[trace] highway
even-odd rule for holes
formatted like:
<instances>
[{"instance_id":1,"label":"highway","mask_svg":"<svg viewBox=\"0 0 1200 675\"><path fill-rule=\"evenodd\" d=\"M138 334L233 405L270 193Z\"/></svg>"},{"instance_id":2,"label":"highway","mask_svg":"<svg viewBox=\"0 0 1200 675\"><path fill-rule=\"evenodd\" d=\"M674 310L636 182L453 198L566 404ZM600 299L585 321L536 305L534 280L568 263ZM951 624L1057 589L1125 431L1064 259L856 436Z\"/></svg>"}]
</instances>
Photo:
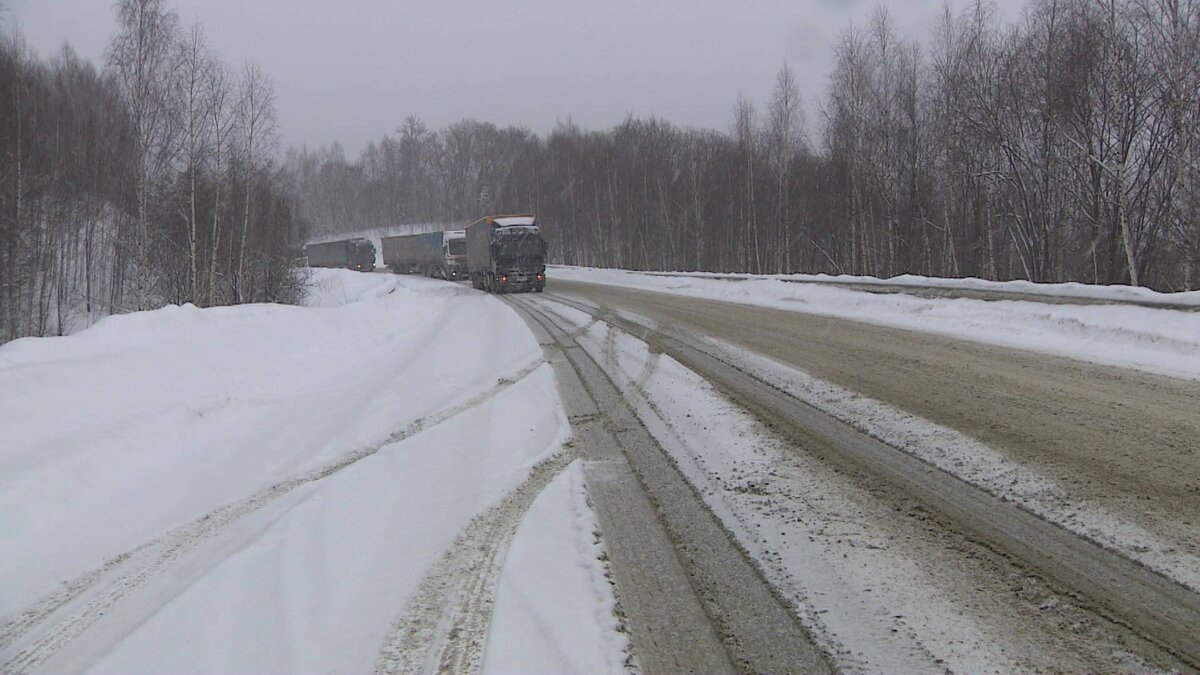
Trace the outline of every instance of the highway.
<instances>
[{"instance_id":1,"label":"highway","mask_svg":"<svg viewBox=\"0 0 1200 675\"><path fill-rule=\"evenodd\" d=\"M997 640L1064 645L1082 669L1123 667L1106 659L1105 652L1126 649L1148 666L1194 670L1200 665L1200 595L1187 585L1189 569L1152 571L1100 537L1086 537L1014 503L990 486L975 484L878 440L794 397L735 357L742 349L983 442L1013 463L1054 481L1059 506L1087 505L1150 534L1180 561L1197 558L1197 525L1200 521L1200 458L1193 439L1200 438L1200 387L1196 383L850 321L609 286L552 280L545 295L507 297L543 340L544 348L566 354L576 376L558 378L564 392L580 386L596 398L606 365L572 342L588 329L563 319L579 312L640 339L695 372L801 454L849 478L851 483L899 512L917 512L926 532L914 555L928 564L960 570L980 591L960 597L1028 621ZM834 670L840 665L829 635L812 638L792 623L803 608L791 606L791 617L776 620L775 634L796 636L773 644L806 644L787 661L770 661L777 653L752 638L772 631L730 619L735 604L751 615L766 616L770 611L744 608L748 602L775 611L782 595L778 586L754 601L719 590L747 556L715 555L718 526L694 542L696 525L674 521L706 510L698 496L712 490L692 480L689 491L666 486L687 481L643 428L641 440L620 446L658 513L731 661L741 670L814 670L808 646L823 645ZM1037 668L1036 659L1067 659L1043 645L1015 663ZM1072 623L1046 616L1044 605L1057 605L1061 597L1071 605ZM647 648L653 628L639 635L637 616L630 618L635 648ZM614 428L632 429L627 407L606 404L624 417ZM760 581L772 576L761 560L751 565ZM1031 583L1044 590L1033 603L1026 591ZM724 537L743 550L729 522ZM690 669L677 662L664 670Z\"/></svg>"}]
</instances>

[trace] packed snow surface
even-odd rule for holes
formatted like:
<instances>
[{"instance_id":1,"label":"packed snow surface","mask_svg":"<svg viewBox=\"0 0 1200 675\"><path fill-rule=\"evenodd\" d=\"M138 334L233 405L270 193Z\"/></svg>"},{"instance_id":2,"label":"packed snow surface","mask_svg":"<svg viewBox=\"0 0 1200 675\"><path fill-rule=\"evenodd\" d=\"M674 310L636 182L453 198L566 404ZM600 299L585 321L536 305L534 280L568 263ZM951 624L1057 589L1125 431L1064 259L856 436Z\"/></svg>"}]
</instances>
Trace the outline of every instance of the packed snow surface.
<instances>
[{"instance_id":1,"label":"packed snow surface","mask_svg":"<svg viewBox=\"0 0 1200 675\"><path fill-rule=\"evenodd\" d=\"M499 584L483 667L484 673L624 673L623 655L629 647L625 633L618 633L613 594L604 579L603 549L596 535L600 529L586 500L581 463L577 460L549 484L533 504L510 546Z\"/></svg>"},{"instance_id":2,"label":"packed snow surface","mask_svg":"<svg viewBox=\"0 0 1200 675\"><path fill-rule=\"evenodd\" d=\"M691 297L728 301L783 310L836 317L1056 355L1112 366L1127 367L1174 377L1200 379L1200 312L1125 305L1070 305L1021 300L984 300L965 298L925 298L907 294L878 294L822 284L791 283L774 277L715 278L698 275L667 275L592 268L554 267L549 275L551 291L555 278L649 290ZM1093 297L1117 298L1126 294L1143 295L1155 293L1144 289L1089 287ZM971 287L981 280L937 280L943 287ZM1200 292L1176 295L1200 307ZM1065 293L1079 284L1057 284ZM1006 282L1002 285L1037 286L1026 282ZM891 283L895 280L875 280L881 283Z\"/></svg>"},{"instance_id":3,"label":"packed snow surface","mask_svg":"<svg viewBox=\"0 0 1200 675\"><path fill-rule=\"evenodd\" d=\"M260 305L206 309L184 306L112 317L72 337L21 339L0 347L0 506L4 530L0 550L0 670L133 672L368 672L385 633L420 581L467 524L526 478L534 465L559 452L570 433L550 371L526 325L499 301L459 286L421 279L318 269L308 307ZM568 602L592 623L545 634L543 651L601 641L578 664L601 670L621 655L601 618L612 609L603 579L584 559L584 543L561 535L568 526L540 509L550 539L538 541L539 528L524 528L517 552L536 549L550 556L538 569L581 596L544 598L510 565L500 586L550 610L508 612L500 635L540 634L524 621L540 621ZM591 521L570 477L548 499L567 508L577 522ZM33 628L20 629L27 616L42 616Z\"/></svg>"}]
</instances>

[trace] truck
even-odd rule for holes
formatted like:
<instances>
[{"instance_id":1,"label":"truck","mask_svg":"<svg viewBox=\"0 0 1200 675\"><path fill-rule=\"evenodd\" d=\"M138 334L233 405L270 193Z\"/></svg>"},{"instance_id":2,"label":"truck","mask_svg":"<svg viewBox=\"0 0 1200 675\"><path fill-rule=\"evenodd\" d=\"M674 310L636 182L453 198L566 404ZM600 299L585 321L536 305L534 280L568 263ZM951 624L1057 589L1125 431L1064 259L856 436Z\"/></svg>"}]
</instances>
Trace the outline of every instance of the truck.
<instances>
[{"instance_id":1,"label":"truck","mask_svg":"<svg viewBox=\"0 0 1200 675\"><path fill-rule=\"evenodd\" d=\"M466 279L468 275L468 266L466 246L466 230L449 230L444 232L444 245L445 259L442 278L450 280Z\"/></svg>"},{"instance_id":2,"label":"truck","mask_svg":"<svg viewBox=\"0 0 1200 675\"><path fill-rule=\"evenodd\" d=\"M373 271L375 264L376 249L369 239L359 237L334 241L310 244L304 247L304 254L309 267L345 268L360 271Z\"/></svg>"},{"instance_id":3,"label":"truck","mask_svg":"<svg viewBox=\"0 0 1200 675\"><path fill-rule=\"evenodd\" d=\"M486 216L466 226L467 264L473 287L495 293L519 292L524 291L541 292L545 285L545 256L547 248L534 214Z\"/></svg>"},{"instance_id":4,"label":"truck","mask_svg":"<svg viewBox=\"0 0 1200 675\"><path fill-rule=\"evenodd\" d=\"M466 259L465 242L465 232L461 230L447 231L385 237L381 239L384 264L397 274L413 274L418 273L450 280L465 278Z\"/></svg>"}]
</instances>

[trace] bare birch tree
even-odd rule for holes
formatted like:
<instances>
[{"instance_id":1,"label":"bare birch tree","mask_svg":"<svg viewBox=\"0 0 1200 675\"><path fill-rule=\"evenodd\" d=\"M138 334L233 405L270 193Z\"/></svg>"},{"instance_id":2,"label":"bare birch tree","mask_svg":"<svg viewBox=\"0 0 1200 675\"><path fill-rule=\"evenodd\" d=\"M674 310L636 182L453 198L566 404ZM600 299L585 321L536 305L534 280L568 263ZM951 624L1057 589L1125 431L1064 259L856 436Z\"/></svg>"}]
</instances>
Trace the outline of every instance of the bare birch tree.
<instances>
[{"instance_id":1,"label":"bare birch tree","mask_svg":"<svg viewBox=\"0 0 1200 675\"><path fill-rule=\"evenodd\" d=\"M768 109L767 134L776 187L775 226L775 267L777 272L784 273L790 272L792 268L791 258L793 222L793 212L792 165L796 157L805 147L804 131L806 123L800 92L790 66L785 62L777 74L776 83Z\"/></svg>"},{"instance_id":2,"label":"bare birch tree","mask_svg":"<svg viewBox=\"0 0 1200 675\"><path fill-rule=\"evenodd\" d=\"M234 286L234 292L237 302L244 302L246 289L246 265L247 243L252 223L252 215L254 208L255 183L265 166L272 158L278 145L274 88L270 80L256 63L248 63L243 67L237 110L240 153L245 177L243 209Z\"/></svg>"},{"instance_id":3,"label":"bare birch tree","mask_svg":"<svg viewBox=\"0 0 1200 675\"><path fill-rule=\"evenodd\" d=\"M170 69L173 63L172 54L178 35L178 18L174 11L167 8L165 0L121 0L117 4L119 30L108 51L108 62L131 114L135 146L138 162L132 179L137 206L132 250L127 250L125 241L118 240L116 256L122 263L114 266L115 274L123 274L126 265L133 266L135 277L135 307L144 309L150 302L151 284L149 212L152 190L168 169L176 152L175 130L169 105L169 84L173 78ZM123 287L122 279L116 279L111 286L118 295ZM121 300L118 296L109 301L114 305Z\"/></svg>"}]
</instances>

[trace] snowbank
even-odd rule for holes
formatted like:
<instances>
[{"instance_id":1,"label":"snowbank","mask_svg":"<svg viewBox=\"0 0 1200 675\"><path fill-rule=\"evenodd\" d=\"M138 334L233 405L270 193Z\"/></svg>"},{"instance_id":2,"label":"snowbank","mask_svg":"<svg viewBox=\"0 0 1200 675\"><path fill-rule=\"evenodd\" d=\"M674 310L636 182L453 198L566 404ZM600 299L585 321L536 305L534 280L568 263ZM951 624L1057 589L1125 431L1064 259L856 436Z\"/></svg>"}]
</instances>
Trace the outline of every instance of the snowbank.
<instances>
[{"instance_id":1,"label":"snowbank","mask_svg":"<svg viewBox=\"0 0 1200 675\"><path fill-rule=\"evenodd\" d=\"M1088 300L1118 303L1143 303L1170 308L1200 308L1200 291L1165 293L1146 288L1123 285L1099 285L1074 282L1044 283L1021 280L995 281L971 277L957 278L931 277L907 274L886 278L856 275L800 274L777 274L755 275L732 273L690 272L632 272L654 276L683 277L731 280L771 279L791 282L856 286L903 287L917 289L971 290L999 294L1027 295L1061 299Z\"/></svg>"}]
</instances>

